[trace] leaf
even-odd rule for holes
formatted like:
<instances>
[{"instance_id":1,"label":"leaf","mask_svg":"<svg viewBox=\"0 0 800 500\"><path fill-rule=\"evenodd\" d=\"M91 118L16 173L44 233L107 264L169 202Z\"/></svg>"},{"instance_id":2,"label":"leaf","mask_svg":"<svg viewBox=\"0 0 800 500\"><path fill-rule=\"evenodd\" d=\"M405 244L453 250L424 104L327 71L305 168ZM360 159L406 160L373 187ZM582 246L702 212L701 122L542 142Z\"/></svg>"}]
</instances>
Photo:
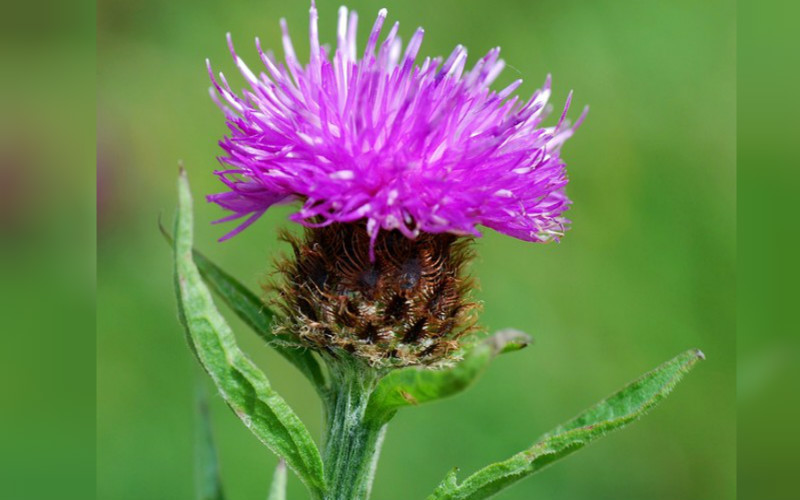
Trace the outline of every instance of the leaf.
<instances>
[{"instance_id":1,"label":"leaf","mask_svg":"<svg viewBox=\"0 0 800 500\"><path fill-rule=\"evenodd\" d=\"M202 383L198 380L197 395L197 404L198 420L196 429L195 456L196 482L197 496L198 500L224 500L225 496L223 492L216 449L213 438L207 395Z\"/></svg>"},{"instance_id":2,"label":"leaf","mask_svg":"<svg viewBox=\"0 0 800 500\"><path fill-rule=\"evenodd\" d=\"M580 449L609 432L623 427L642 416L667 396L687 372L701 359L706 359L700 350L690 350L669 361L630 384L620 391L548 433L529 449L518 454L505 461L490 465L470 476L459 485L456 479L455 472L451 472L427 500L475 500L486 499L516 482L541 470L546 466Z\"/></svg>"},{"instance_id":3,"label":"leaf","mask_svg":"<svg viewBox=\"0 0 800 500\"><path fill-rule=\"evenodd\" d=\"M410 367L393 371L381 380L370 398L366 413L366 418L381 423L388 422L401 407L417 405L447 397L459 393L468 387L485 371L492 359L501 353L509 352L521 349L528 345L530 338L526 334L513 330L504 330L475 345L467 353L462 360L453 366L445 369L433 369L421 367Z\"/></svg>"},{"instance_id":4,"label":"leaf","mask_svg":"<svg viewBox=\"0 0 800 500\"><path fill-rule=\"evenodd\" d=\"M319 364L310 351L300 346L295 347L281 344L275 342L277 338L272 331L271 325L273 314L254 293L198 251L193 249L193 259L202 277L209 286L234 312L241 320L249 326L268 344L304 374L319 392L325 392L325 379ZM166 240L172 243L172 237L160 223L160 229Z\"/></svg>"},{"instance_id":5,"label":"leaf","mask_svg":"<svg viewBox=\"0 0 800 500\"><path fill-rule=\"evenodd\" d=\"M185 172L181 171L179 179L179 202L175 233L176 292L180 319L185 328L189 344L203 367L211 377L228 405L243 422L262 442L287 463L311 491L313 496L319 497L325 486L322 463L319 452L306 427L284 400L272 389L266 376L238 347L232 331L214 305L210 292L204 283L192 257L193 220L191 195Z\"/></svg>"},{"instance_id":6,"label":"leaf","mask_svg":"<svg viewBox=\"0 0 800 500\"><path fill-rule=\"evenodd\" d=\"M287 477L286 472L286 463L281 459L276 467L267 500L286 500Z\"/></svg>"}]
</instances>

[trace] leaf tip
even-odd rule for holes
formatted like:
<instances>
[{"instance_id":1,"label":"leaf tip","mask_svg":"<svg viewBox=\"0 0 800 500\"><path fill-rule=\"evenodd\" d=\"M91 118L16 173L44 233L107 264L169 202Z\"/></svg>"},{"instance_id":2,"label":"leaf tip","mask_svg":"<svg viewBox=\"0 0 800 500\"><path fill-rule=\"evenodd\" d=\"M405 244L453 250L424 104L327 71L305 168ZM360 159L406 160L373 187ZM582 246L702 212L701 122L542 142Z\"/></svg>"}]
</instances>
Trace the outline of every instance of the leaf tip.
<instances>
[{"instance_id":1,"label":"leaf tip","mask_svg":"<svg viewBox=\"0 0 800 500\"><path fill-rule=\"evenodd\" d=\"M702 350L698 349L694 349L694 353L697 359L701 360L702 361L706 360L706 356L704 352Z\"/></svg>"},{"instance_id":2,"label":"leaf tip","mask_svg":"<svg viewBox=\"0 0 800 500\"><path fill-rule=\"evenodd\" d=\"M510 352L522 349L533 343L532 337L524 332L510 328L500 330L486 340L489 343L495 353L503 353Z\"/></svg>"}]
</instances>

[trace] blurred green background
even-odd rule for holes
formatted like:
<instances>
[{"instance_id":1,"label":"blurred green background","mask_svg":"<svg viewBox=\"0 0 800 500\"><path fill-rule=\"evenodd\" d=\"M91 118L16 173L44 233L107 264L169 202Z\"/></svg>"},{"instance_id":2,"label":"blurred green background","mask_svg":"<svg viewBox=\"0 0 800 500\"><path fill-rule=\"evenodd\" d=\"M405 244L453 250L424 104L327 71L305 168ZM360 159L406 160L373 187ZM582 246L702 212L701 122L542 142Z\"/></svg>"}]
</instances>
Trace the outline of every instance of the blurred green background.
<instances>
[{"instance_id":1,"label":"blurred green background","mask_svg":"<svg viewBox=\"0 0 800 500\"><path fill-rule=\"evenodd\" d=\"M539 1L361 0L347 3L361 14L361 42L379 7L388 7L390 20L399 20L404 40L420 25L427 29L421 55L448 54L458 42L469 48L471 62L497 44L509 65L498 86L520 77L526 80L519 93L529 95L550 71L554 78L556 108L574 88L573 119L584 103L592 108L586 123L563 151L570 170L573 226L560 245L533 245L488 232L478 243L479 257L471 271L481 280L482 323L490 330L511 326L533 334L535 346L499 360L473 389L457 398L400 413L390 426L372 495L377 500L423 499L453 465L466 474L527 447L537 436L687 347L701 347L709 358L648 418L497 496L504 499L729 499L735 497L735 12L733 2ZM196 198L221 188L214 176L218 139L226 132L222 116L207 96L206 56L239 88L243 85L227 52L224 33L231 30L241 56L257 68L253 37L280 53L278 18L287 17L300 55L306 54L307 3L264 1L213 2L100 0L98 15L98 311L97 422L98 498L107 499L193 499L192 443L196 368L177 322L171 279L170 252L157 231L158 216L172 220L178 159L185 161ZM197 246L254 289L269 274L274 253L285 249L274 236L291 209L279 207L229 243L215 242L228 229L208 224L222 215L217 207L197 202ZM225 484L231 500L264 498L275 461L216 397L212 404ZM232 317L243 348L268 372L274 384L319 437L322 410L308 384ZM319 2L322 40L334 41L337 2ZM290 485L291 498L306 498L295 480Z\"/></svg>"},{"instance_id":2,"label":"blurred green background","mask_svg":"<svg viewBox=\"0 0 800 500\"><path fill-rule=\"evenodd\" d=\"M737 392L739 408L737 421L738 471L737 492L741 500L789 500L797 497L796 458L800 440L797 424L800 420L800 339L797 326L797 284L800 280L800 262L797 257L800 224L796 218L786 218L779 214L795 213L800 176L794 162L797 131L794 125L800 103L787 97L800 86L800 72L796 66L785 66L784 55L798 51L798 41L791 36L791 25L800 13L798 5L770 9L758 4L739 3L739 38L737 63L738 181L737 189L738 227L737 359ZM765 222L764 213L778 215ZM763 91L766 81L770 91Z\"/></svg>"},{"instance_id":3,"label":"blurred green background","mask_svg":"<svg viewBox=\"0 0 800 500\"><path fill-rule=\"evenodd\" d=\"M0 255L0 385L3 391L0 406L0 481L2 498L21 500L90 498L94 491L95 381L95 225L94 176L95 126L94 94L95 2L80 0L43 6L40 2L5 2L0 19Z\"/></svg>"}]
</instances>

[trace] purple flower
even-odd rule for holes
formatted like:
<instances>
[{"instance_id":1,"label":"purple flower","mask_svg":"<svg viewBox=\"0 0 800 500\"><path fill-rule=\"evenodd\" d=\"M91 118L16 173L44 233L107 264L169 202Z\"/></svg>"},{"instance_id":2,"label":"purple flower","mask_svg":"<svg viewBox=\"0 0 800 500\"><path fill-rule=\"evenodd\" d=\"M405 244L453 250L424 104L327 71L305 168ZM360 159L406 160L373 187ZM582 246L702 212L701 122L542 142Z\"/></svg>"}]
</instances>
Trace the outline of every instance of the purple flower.
<instances>
[{"instance_id":1,"label":"purple flower","mask_svg":"<svg viewBox=\"0 0 800 500\"><path fill-rule=\"evenodd\" d=\"M356 48L357 14L342 7L339 12L337 44L332 57L328 48L318 44L317 11L313 3L310 12L310 62L304 67L296 58L285 20L281 20L285 63L279 63L255 41L266 71L255 75L236 53L227 35L233 59L251 88L235 95L222 74L216 80L208 62L213 86L210 94L225 113L231 133L219 143L227 154L219 159L226 167L216 173L230 190L207 198L233 213L219 222L247 217L245 221L222 239L230 238L255 221L272 205L301 199L303 205L290 219L310 227L364 220L373 243L380 230L398 230L411 239L421 232L480 236L476 226L482 225L523 240L541 242L559 238L569 221L562 216L571 202L563 192L568 180L559 149L581 123L586 111L572 127L565 118L572 94L555 126L540 127L549 110L550 76L526 103L511 95L522 80L496 92L488 88L505 66L496 47L466 71L467 50L459 44L446 60L425 58L420 65L415 63L424 33L418 28L403 51L396 22L382 42L378 43L387 12L380 10L360 60Z\"/></svg>"}]
</instances>

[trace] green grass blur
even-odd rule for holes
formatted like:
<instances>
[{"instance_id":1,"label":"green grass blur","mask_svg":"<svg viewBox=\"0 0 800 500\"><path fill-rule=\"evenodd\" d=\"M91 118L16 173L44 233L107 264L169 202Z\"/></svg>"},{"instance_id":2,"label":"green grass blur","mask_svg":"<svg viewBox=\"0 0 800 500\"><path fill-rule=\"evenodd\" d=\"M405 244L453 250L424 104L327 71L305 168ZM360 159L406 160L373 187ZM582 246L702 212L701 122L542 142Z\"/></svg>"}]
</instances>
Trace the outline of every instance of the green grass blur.
<instances>
[{"instance_id":1,"label":"green grass blur","mask_svg":"<svg viewBox=\"0 0 800 500\"><path fill-rule=\"evenodd\" d=\"M800 10L797 5L768 8L754 4L740 4L739 11L738 89L738 139L737 160L739 171L737 191L739 284L737 320L738 471L738 492L740 500L789 500L798 496L794 468L800 441L797 424L800 419L800 345L796 320L797 284L800 279L797 220L781 216L796 212L796 195L800 180L793 158L797 133L794 124L799 104L788 98L800 82L797 66L784 64L784 55L796 51L798 41L790 36L790 24ZM765 221L764 214L778 214Z\"/></svg>"},{"instance_id":2,"label":"green grass blur","mask_svg":"<svg viewBox=\"0 0 800 500\"><path fill-rule=\"evenodd\" d=\"M0 383L3 395L0 412L0 497L17 500L91 498L95 490L94 291L95 278L94 129L94 3L82 0L43 7L25 1L4 5L0 21L0 264Z\"/></svg>"},{"instance_id":3,"label":"green grass blur","mask_svg":"<svg viewBox=\"0 0 800 500\"><path fill-rule=\"evenodd\" d=\"M574 88L573 119L584 103L592 106L587 122L563 150L569 166L572 228L560 245L533 245L489 232L478 243L479 258L472 269L481 282L482 323L490 330L511 326L533 334L536 345L498 361L473 389L455 399L401 412L390 427L372 495L377 500L423 499L452 466L460 466L463 475L524 449L540 434L687 347L700 347L708 357L667 401L644 420L497 496L504 499L646 499L724 500L735 496L735 14L732 1L691 2L470 0L349 1L361 16L361 42L379 7L388 6L390 20L399 20L405 40L419 24L427 29L422 55L448 54L458 42L470 48L470 61L499 44L509 65L498 86L521 76L524 96L539 86L549 71L554 77L556 109ZM257 35L280 55L278 17L287 17L300 55L306 54L307 2L243 1L214 2L102 0L98 11L98 412L98 496L104 500L193 499L192 443L195 366L177 321L171 281L170 251L157 231L158 216L172 220L178 159L185 162L196 199L197 246L254 289L268 275L274 254L285 249L275 239L276 228L287 225L288 207L273 210L254 226L227 243L216 242L226 229L208 223L222 215L217 207L198 202L202 195L221 189L212 173L225 122L207 95L206 57L239 88L243 86L225 46L224 32L231 31L240 54L255 68L259 59L251 41ZM264 499L275 459L216 398L212 406L225 483L231 500ZM321 429L320 405L307 383L232 317L241 343L318 437ZM334 41L337 3L320 0L322 39ZM290 481L291 498L305 498L300 484Z\"/></svg>"}]
</instances>

